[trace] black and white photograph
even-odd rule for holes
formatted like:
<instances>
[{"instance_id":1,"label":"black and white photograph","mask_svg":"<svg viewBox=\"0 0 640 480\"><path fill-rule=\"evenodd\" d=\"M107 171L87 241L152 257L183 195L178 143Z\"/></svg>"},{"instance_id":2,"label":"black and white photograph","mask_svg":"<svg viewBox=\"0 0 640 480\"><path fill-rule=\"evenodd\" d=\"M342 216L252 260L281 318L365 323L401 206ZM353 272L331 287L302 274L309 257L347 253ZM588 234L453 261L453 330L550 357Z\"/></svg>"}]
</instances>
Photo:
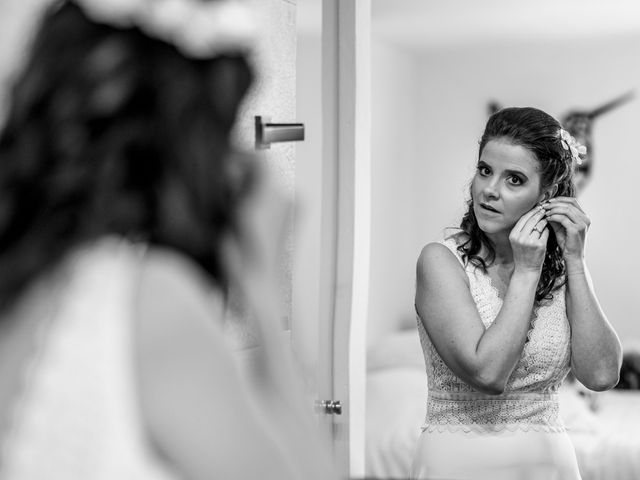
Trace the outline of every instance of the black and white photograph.
<instances>
[{"instance_id":1,"label":"black and white photograph","mask_svg":"<svg viewBox=\"0 0 640 480\"><path fill-rule=\"evenodd\" d=\"M0 480L640 480L640 355L638 182L640 171L640 3L629 0L175 0L0 0Z\"/></svg>"}]
</instances>

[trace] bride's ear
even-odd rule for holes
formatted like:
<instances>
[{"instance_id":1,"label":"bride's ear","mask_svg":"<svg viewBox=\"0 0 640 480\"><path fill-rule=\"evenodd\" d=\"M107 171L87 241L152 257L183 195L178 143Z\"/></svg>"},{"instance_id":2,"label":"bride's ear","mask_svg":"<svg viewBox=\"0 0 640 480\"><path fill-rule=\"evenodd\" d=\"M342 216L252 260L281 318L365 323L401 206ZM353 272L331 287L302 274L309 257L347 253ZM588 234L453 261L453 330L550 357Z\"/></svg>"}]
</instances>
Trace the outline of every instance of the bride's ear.
<instances>
[{"instance_id":1,"label":"bride's ear","mask_svg":"<svg viewBox=\"0 0 640 480\"><path fill-rule=\"evenodd\" d=\"M539 203L542 203L549 200L550 199L555 197L558 191L558 185L554 184L544 192L542 196Z\"/></svg>"}]
</instances>

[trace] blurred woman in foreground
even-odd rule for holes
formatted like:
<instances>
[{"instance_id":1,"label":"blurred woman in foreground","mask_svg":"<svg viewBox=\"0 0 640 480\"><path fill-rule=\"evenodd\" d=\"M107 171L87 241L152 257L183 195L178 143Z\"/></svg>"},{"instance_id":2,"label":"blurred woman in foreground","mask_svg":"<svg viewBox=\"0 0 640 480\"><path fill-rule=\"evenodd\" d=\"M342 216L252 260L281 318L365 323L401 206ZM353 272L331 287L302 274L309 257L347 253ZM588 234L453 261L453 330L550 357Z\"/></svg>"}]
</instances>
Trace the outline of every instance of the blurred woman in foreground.
<instances>
[{"instance_id":1,"label":"blurred woman in foreground","mask_svg":"<svg viewBox=\"0 0 640 480\"><path fill-rule=\"evenodd\" d=\"M286 205L254 158L235 150L229 139L239 106L253 79L248 59L255 38L245 9L234 1L158 0L78 0L59 3L44 18L25 67L15 85L8 120L0 135L0 370L0 479L124 479L191 478L258 479L333 478L333 470L304 405L289 357L276 344L279 316L274 286L276 256ZM223 336L222 321L228 289L238 292L260 335L264 346L259 383L242 380Z\"/></svg>"}]
</instances>

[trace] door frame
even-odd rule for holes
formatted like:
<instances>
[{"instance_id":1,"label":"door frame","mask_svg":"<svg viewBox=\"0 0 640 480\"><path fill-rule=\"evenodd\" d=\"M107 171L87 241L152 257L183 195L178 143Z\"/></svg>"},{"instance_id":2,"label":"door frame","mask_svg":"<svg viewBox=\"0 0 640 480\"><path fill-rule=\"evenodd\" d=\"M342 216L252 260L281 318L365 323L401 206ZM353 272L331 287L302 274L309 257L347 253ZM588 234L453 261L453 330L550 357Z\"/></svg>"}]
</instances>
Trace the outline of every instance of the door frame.
<instances>
[{"instance_id":1,"label":"door frame","mask_svg":"<svg viewBox=\"0 0 640 480\"><path fill-rule=\"evenodd\" d=\"M369 288L371 181L371 72L370 61L371 0L323 0L322 53L323 144L322 203L322 272L320 296L320 322L321 326L319 339L320 365L329 366L330 375L319 373L319 394L342 403L342 415L326 415L332 435L335 458L340 472L351 478L365 477L365 461L366 325Z\"/></svg>"}]
</instances>

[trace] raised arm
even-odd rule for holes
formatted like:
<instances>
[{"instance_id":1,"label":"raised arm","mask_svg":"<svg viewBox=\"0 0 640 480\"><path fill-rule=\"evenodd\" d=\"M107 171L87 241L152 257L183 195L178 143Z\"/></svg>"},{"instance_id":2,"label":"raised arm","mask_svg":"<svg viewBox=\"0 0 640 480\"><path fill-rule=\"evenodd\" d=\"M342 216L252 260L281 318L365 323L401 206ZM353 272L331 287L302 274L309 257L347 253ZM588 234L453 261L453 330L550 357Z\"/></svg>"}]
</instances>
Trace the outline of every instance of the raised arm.
<instances>
[{"instance_id":1,"label":"raised arm","mask_svg":"<svg viewBox=\"0 0 640 480\"><path fill-rule=\"evenodd\" d=\"M434 243L426 245L420 255L417 266L416 309L431 340L442 359L454 373L477 390L491 394L501 394L521 355L529 327L537 285L543 261L548 232L545 228L541 237L533 229L540 220L544 227L543 212L539 209L535 209L523 216L511 232L510 239L514 254L514 270L500 311L491 326L485 329L471 295L467 276L454 255L445 246Z\"/></svg>"},{"instance_id":2,"label":"raised arm","mask_svg":"<svg viewBox=\"0 0 640 480\"><path fill-rule=\"evenodd\" d=\"M612 388L618 383L622 357L622 349L618 338L597 300L584 258L584 248L586 236L590 221L578 203L574 198L559 197L549 201L545 206L550 224L554 229L559 244L563 250L567 280L566 298L567 314L571 327L572 370L577 379L589 389L600 391Z\"/></svg>"}]
</instances>

